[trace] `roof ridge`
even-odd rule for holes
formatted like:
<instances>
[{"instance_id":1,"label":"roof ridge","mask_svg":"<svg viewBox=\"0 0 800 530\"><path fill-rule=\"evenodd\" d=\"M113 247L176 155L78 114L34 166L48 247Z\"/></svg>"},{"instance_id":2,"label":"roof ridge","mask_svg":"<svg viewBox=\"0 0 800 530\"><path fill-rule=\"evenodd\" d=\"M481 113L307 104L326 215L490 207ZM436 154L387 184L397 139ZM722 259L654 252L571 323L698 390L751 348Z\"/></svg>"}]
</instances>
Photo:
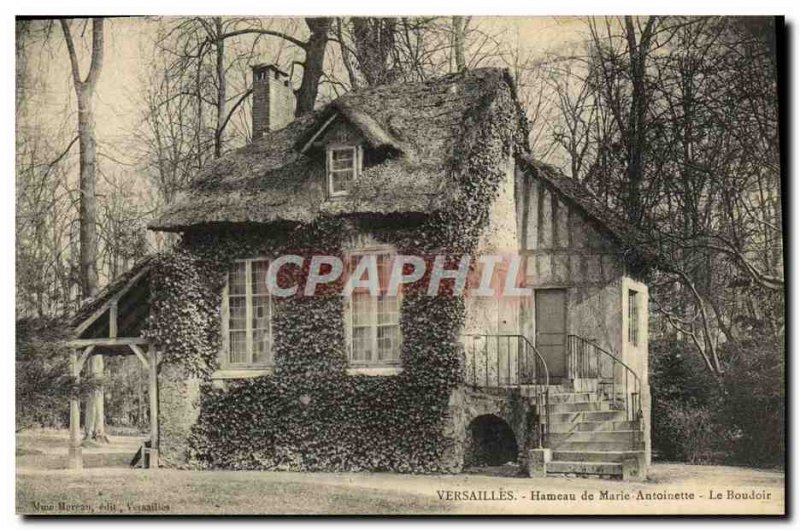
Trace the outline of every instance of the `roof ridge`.
<instances>
[{"instance_id":1,"label":"roof ridge","mask_svg":"<svg viewBox=\"0 0 800 530\"><path fill-rule=\"evenodd\" d=\"M364 169L386 184L380 204L370 204L367 196L348 213L375 212L398 214L405 212L429 212L444 205L446 197L435 203L418 199L441 186L439 180L447 179L445 172L457 155L456 149L464 133L465 117L489 97L513 88L513 80L507 68L485 67L412 82L397 82L354 90L311 112L297 118L281 130L267 132L260 138L209 162L149 226L154 230L182 231L192 226L220 223L267 223L275 221L307 222L333 208L333 214L346 213L336 201L329 201L319 179L324 178L324 158L317 152L302 153L302 149L335 113L352 125L372 148L380 151L377 162ZM404 168L388 162L400 153L406 162ZM395 185L410 175L413 179L399 188ZM400 194L389 199L389 193Z\"/></svg>"}]
</instances>

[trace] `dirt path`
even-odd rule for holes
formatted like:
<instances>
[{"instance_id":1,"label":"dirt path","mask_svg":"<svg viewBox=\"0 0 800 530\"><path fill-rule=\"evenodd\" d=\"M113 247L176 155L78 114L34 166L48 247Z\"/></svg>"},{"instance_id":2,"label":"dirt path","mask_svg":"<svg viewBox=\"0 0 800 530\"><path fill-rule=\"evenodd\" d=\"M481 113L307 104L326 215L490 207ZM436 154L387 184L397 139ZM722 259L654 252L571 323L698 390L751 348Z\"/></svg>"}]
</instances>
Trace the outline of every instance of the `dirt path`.
<instances>
[{"instance_id":1,"label":"dirt path","mask_svg":"<svg viewBox=\"0 0 800 530\"><path fill-rule=\"evenodd\" d=\"M28 511L36 500L40 505L63 497L74 503L90 503L99 496L122 504L133 498L141 502L154 499L168 500L170 513L390 513L495 514L702 514L781 514L784 509L783 473L719 466L693 466L678 464L657 464L652 467L650 480L640 483L560 477L541 479L471 475L437 476L402 475L386 473L315 473L163 470L139 471L107 468L89 469L79 472L64 470L18 470L18 510ZM263 494L255 500L251 494L254 488Z\"/></svg>"},{"instance_id":2,"label":"dirt path","mask_svg":"<svg viewBox=\"0 0 800 530\"><path fill-rule=\"evenodd\" d=\"M313 473L230 471L131 470L127 465L142 439L134 436L112 436L112 443L84 449L84 471L65 470L68 438L65 431L36 431L17 435L17 510L26 513L50 513L64 503L66 514L89 508L96 513L131 513L154 506L159 513L246 513L250 514L311 513L373 514L377 513L472 514L779 514L784 512L784 476L783 472L721 466L694 466L682 464L655 464L650 468L647 482L634 482L558 477L535 479L513 476L516 467L494 469L495 476L471 473L427 476L386 473Z\"/></svg>"}]
</instances>

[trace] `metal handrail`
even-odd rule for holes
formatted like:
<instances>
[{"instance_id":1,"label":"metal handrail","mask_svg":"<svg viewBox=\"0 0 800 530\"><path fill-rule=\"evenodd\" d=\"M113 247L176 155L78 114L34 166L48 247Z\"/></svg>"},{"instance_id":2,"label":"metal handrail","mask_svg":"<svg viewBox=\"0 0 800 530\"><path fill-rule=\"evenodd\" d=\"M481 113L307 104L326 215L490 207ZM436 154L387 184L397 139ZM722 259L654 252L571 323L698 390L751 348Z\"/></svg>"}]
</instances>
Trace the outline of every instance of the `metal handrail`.
<instances>
[{"instance_id":1,"label":"metal handrail","mask_svg":"<svg viewBox=\"0 0 800 530\"><path fill-rule=\"evenodd\" d=\"M567 335L569 369L572 376L578 378L596 379L602 384L611 386L610 398L614 404L618 404L619 399L617 385L622 386L625 403L626 419L633 421L638 421L642 419L641 398L641 380L634 370L615 355L596 344L595 342L576 335ZM623 368L624 380L617 381L617 370L613 368L610 377L603 376L601 358L609 358L612 362L612 367L617 365ZM610 382L604 382L603 379L610 379Z\"/></svg>"},{"instance_id":2,"label":"metal handrail","mask_svg":"<svg viewBox=\"0 0 800 530\"><path fill-rule=\"evenodd\" d=\"M515 387L521 392L523 387L533 386L533 392L538 408L538 424L537 435L539 447L545 447L549 428L549 392L550 376L546 361L539 351L525 336L516 334L465 334L464 338L466 343L464 348L465 382L473 387L494 388L504 388Z\"/></svg>"}]
</instances>

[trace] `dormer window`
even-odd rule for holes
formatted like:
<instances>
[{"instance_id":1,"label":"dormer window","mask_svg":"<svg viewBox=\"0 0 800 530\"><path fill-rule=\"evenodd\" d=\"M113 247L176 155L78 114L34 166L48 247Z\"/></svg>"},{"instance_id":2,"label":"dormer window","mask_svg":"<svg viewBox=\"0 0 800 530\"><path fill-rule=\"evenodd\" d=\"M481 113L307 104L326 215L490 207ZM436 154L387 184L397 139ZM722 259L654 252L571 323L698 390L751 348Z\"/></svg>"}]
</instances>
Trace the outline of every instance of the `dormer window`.
<instances>
[{"instance_id":1,"label":"dormer window","mask_svg":"<svg viewBox=\"0 0 800 530\"><path fill-rule=\"evenodd\" d=\"M344 196L348 194L352 183L357 177L360 172L362 163L362 152L360 146L329 146L326 150L326 158L328 193L331 197Z\"/></svg>"}]
</instances>

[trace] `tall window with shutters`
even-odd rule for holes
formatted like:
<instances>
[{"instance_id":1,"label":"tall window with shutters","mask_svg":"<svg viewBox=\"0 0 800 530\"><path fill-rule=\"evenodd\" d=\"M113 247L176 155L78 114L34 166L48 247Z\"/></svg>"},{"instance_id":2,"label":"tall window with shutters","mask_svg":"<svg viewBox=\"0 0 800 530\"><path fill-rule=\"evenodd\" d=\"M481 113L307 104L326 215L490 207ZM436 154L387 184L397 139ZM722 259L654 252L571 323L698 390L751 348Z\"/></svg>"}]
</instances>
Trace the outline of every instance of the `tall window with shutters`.
<instances>
[{"instance_id":1,"label":"tall window with shutters","mask_svg":"<svg viewBox=\"0 0 800 530\"><path fill-rule=\"evenodd\" d=\"M387 250L353 252L348 258L348 272L352 274L361 259L374 259L377 266L380 290L377 297L366 288L356 288L347 302L346 314L348 325L349 361L352 366L379 366L396 365L400 363L400 352L401 338L399 322L401 296L389 296L387 289L393 253Z\"/></svg>"},{"instance_id":2,"label":"tall window with shutters","mask_svg":"<svg viewBox=\"0 0 800 530\"><path fill-rule=\"evenodd\" d=\"M237 260L229 273L225 296L223 302L225 333L225 345L223 355L223 365L233 368L264 367L272 365L272 329L271 325L272 303L266 284L266 275L269 262L265 259Z\"/></svg>"}]
</instances>

